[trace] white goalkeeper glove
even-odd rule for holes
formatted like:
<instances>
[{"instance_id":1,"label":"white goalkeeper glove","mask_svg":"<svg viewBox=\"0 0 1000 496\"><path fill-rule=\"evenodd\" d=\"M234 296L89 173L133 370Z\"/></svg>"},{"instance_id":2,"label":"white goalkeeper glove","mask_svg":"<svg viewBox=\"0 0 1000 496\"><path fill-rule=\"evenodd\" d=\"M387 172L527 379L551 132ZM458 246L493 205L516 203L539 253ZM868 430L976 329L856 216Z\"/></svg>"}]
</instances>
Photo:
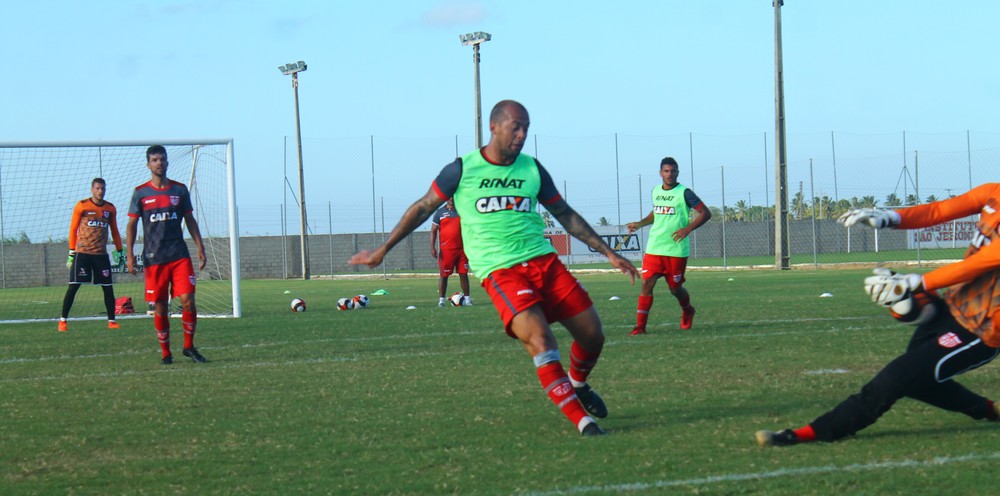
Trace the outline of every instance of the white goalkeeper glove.
<instances>
[{"instance_id":1,"label":"white goalkeeper glove","mask_svg":"<svg viewBox=\"0 0 1000 496\"><path fill-rule=\"evenodd\" d=\"M859 209L853 209L840 216L837 221L846 227L850 227L860 223L878 229L897 226L900 222L900 215L895 210L886 210L871 208L863 208Z\"/></svg>"},{"instance_id":2,"label":"white goalkeeper glove","mask_svg":"<svg viewBox=\"0 0 1000 496\"><path fill-rule=\"evenodd\" d=\"M67 269L71 269L72 268L76 253L74 250L69 250L68 259L67 257L66 265Z\"/></svg>"},{"instance_id":3,"label":"white goalkeeper glove","mask_svg":"<svg viewBox=\"0 0 1000 496\"><path fill-rule=\"evenodd\" d=\"M918 274L898 274L886 268L874 268L873 275L865 279L865 290L873 302L885 307L889 307L910 296L914 292L921 288L923 284L922 276Z\"/></svg>"}]
</instances>

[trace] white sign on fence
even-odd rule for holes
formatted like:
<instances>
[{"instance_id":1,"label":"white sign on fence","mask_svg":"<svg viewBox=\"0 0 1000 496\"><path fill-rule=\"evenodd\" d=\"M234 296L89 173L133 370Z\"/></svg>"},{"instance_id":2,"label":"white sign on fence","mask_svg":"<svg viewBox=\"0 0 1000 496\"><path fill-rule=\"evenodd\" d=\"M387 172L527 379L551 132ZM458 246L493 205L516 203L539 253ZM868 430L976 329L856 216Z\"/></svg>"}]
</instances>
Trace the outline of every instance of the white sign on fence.
<instances>
[{"instance_id":1,"label":"white sign on fence","mask_svg":"<svg viewBox=\"0 0 1000 496\"><path fill-rule=\"evenodd\" d=\"M591 263L607 261L607 257L595 251L581 241L573 237L561 228L545 228L545 235L556 249L561 259L566 263ZM630 235L624 226L592 226L599 236L610 246L622 256L631 260L641 259L644 249L644 238L639 231Z\"/></svg>"},{"instance_id":2,"label":"white sign on fence","mask_svg":"<svg viewBox=\"0 0 1000 496\"><path fill-rule=\"evenodd\" d=\"M908 248L913 249L917 248L918 244L921 249L949 248L961 248L969 245L977 231L976 226L977 216L971 216L929 227L910 230L910 235L908 239Z\"/></svg>"}]
</instances>

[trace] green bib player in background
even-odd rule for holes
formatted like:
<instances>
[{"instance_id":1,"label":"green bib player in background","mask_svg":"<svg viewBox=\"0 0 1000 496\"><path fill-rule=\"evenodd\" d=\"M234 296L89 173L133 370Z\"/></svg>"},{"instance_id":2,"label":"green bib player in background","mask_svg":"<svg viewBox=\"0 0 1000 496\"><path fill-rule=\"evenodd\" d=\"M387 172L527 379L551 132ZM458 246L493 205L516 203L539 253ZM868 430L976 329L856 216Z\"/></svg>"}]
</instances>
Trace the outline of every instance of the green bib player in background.
<instances>
[{"instance_id":1,"label":"green bib player in background","mask_svg":"<svg viewBox=\"0 0 1000 496\"><path fill-rule=\"evenodd\" d=\"M651 224L641 271L643 280L637 306L636 325L630 335L647 334L646 326L653 301L653 290L658 278L665 277L671 293L677 300L682 310L680 329L691 329L696 309L690 304L690 295L684 287L687 259L690 253L690 242L687 236L711 218L711 212L691 189L677 182L679 170L676 160L668 156L660 162L660 175L663 182L651 191L653 209L644 219L626 224L630 233ZM690 214L691 209L698 213L692 222Z\"/></svg>"},{"instance_id":2,"label":"green bib player in background","mask_svg":"<svg viewBox=\"0 0 1000 496\"><path fill-rule=\"evenodd\" d=\"M606 434L592 417L605 418L609 413L603 399L590 387L587 380L603 349L605 337L600 319L587 292L562 264L550 242L544 236L544 222L537 210L539 204L547 209L569 233L608 258L611 265L634 278L639 272L630 262L613 251L592 228L559 194L550 175L535 158L521 153L530 123L527 110L518 102L504 99L494 107L490 116L491 140L485 147L462 156L443 168L425 195L408 208L383 245L354 255L349 263L376 266L382 262L387 252L431 216L442 203L451 197L460 216L463 243L470 265L497 309L508 335L519 340L532 358L543 390L581 434L590 436ZM573 337L568 376L561 362L557 341L549 325L553 322L560 322ZM504 381L504 372L497 370L494 382Z\"/></svg>"}]
</instances>

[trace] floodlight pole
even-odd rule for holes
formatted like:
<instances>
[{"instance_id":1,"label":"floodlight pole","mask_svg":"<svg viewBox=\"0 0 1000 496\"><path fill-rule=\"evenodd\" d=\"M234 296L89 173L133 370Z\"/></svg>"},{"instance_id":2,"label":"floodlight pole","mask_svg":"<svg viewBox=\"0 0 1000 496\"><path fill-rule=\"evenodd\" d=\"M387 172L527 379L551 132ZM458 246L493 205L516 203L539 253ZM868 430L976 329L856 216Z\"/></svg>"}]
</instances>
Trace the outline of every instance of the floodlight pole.
<instances>
[{"instance_id":1,"label":"floodlight pole","mask_svg":"<svg viewBox=\"0 0 1000 496\"><path fill-rule=\"evenodd\" d=\"M300 121L298 87L298 73L306 70L307 66L302 60L295 63L291 63L278 67L284 75L292 75L292 85L294 93L298 163L299 195L301 232L300 236L301 248L301 258L302 276L305 281L310 279L308 247L307 219L304 186L304 173Z\"/></svg>"},{"instance_id":2,"label":"floodlight pole","mask_svg":"<svg viewBox=\"0 0 1000 496\"><path fill-rule=\"evenodd\" d=\"M475 122L475 129L476 145L477 149L482 147L483 143L481 99L480 74L479 64L480 62L480 44L491 39L491 34L484 32L477 32L473 33L469 33L459 36L463 46L467 46L471 45L473 49L474 73Z\"/></svg>"},{"instance_id":3,"label":"floodlight pole","mask_svg":"<svg viewBox=\"0 0 1000 496\"><path fill-rule=\"evenodd\" d=\"M786 135L786 128L783 89L783 70L780 9L783 4L783 0L774 0L775 58L775 125L776 129L775 156L776 191L775 216L775 269L790 270L789 258L788 213Z\"/></svg>"}]
</instances>

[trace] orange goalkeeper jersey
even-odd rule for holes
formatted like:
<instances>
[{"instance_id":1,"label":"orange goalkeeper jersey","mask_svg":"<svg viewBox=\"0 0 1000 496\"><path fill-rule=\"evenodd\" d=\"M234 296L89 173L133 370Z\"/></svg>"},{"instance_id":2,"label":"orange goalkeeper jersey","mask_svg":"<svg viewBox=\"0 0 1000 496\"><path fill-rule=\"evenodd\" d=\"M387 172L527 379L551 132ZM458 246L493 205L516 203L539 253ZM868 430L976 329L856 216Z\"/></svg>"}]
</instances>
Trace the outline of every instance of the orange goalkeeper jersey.
<instances>
[{"instance_id":1,"label":"orange goalkeeper jersey","mask_svg":"<svg viewBox=\"0 0 1000 496\"><path fill-rule=\"evenodd\" d=\"M121 250L122 244L117 223L116 207L111 203L104 200L102 205L95 204L92 199L88 198L77 203L74 209L71 221L69 237L69 249L79 253L94 254L106 254L109 227L116 250Z\"/></svg>"},{"instance_id":2,"label":"orange goalkeeper jersey","mask_svg":"<svg viewBox=\"0 0 1000 496\"><path fill-rule=\"evenodd\" d=\"M897 228L904 229L927 227L978 213L980 217L972 242L961 261L941 267L923 275L924 287L930 291L945 289L944 297L953 315L960 324L982 338L985 343L993 347L1000 347L1000 252L1000 183L989 183L977 187L962 195L942 201L899 210L901 222Z\"/></svg>"}]
</instances>

